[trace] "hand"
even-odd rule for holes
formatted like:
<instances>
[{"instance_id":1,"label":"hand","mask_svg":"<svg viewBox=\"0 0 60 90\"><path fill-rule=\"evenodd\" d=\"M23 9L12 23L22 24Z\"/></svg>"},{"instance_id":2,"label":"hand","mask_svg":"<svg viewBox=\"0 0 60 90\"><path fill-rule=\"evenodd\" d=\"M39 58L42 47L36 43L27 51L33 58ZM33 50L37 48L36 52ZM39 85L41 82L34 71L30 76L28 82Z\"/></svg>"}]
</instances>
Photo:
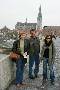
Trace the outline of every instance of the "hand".
<instances>
[{"instance_id":1,"label":"hand","mask_svg":"<svg viewBox=\"0 0 60 90\"><path fill-rule=\"evenodd\" d=\"M24 58L27 58L27 53L26 52L23 54Z\"/></svg>"},{"instance_id":2,"label":"hand","mask_svg":"<svg viewBox=\"0 0 60 90\"><path fill-rule=\"evenodd\" d=\"M27 52L24 53L27 55Z\"/></svg>"},{"instance_id":3,"label":"hand","mask_svg":"<svg viewBox=\"0 0 60 90\"><path fill-rule=\"evenodd\" d=\"M19 58L20 58L20 55L16 56Z\"/></svg>"}]
</instances>

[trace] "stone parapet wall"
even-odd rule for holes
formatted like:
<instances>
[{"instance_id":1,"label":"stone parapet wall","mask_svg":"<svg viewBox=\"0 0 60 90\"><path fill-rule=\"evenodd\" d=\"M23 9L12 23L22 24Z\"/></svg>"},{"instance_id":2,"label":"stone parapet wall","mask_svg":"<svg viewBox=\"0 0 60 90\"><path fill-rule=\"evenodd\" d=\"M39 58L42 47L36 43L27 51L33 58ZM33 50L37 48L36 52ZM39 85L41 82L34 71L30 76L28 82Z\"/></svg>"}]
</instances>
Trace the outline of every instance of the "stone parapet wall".
<instances>
[{"instance_id":1,"label":"stone parapet wall","mask_svg":"<svg viewBox=\"0 0 60 90\"><path fill-rule=\"evenodd\" d=\"M9 59L9 55L5 56L7 57L2 58L2 60L0 60L0 90L5 90L11 82L13 79L14 81L15 76L16 68L15 64Z\"/></svg>"}]
</instances>

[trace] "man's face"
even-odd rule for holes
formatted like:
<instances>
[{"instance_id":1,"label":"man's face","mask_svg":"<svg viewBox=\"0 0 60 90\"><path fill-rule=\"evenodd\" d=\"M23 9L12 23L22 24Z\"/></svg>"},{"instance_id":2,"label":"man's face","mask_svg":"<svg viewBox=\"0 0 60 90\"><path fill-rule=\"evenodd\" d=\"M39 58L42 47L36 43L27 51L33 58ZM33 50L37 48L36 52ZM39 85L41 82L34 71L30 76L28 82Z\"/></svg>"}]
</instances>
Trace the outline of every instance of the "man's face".
<instances>
[{"instance_id":1,"label":"man's face","mask_svg":"<svg viewBox=\"0 0 60 90\"><path fill-rule=\"evenodd\" d=\"M35 31L32 31L30 32L31 36L35 37Z\"/></svg>"}]
</instances>

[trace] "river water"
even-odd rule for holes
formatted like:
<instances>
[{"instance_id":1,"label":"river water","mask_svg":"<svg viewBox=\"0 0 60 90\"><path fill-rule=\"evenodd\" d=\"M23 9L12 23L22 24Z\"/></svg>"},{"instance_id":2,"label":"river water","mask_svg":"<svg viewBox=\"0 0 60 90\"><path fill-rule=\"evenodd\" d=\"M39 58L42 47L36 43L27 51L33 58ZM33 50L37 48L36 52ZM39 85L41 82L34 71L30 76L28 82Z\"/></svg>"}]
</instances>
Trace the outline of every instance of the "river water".
<instances>
[{"instance_id":1,"label":"river water","mask_svg":"<svg viewBox=\"0 0 60 90\"><path fill-rule=\"evenodd\" d=\"M0 60L4 57L8 55L5 54L1 54L0 52Z\"/></svg>"}]
</instances>

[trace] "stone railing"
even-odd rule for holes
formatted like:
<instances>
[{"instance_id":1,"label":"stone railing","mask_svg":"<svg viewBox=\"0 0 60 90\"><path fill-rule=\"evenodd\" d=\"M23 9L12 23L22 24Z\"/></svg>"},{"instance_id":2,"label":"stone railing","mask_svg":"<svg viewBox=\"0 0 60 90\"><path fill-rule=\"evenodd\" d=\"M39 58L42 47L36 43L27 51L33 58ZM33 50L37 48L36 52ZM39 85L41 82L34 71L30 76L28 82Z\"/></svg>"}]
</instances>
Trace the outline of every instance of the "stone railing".
<instances>
[{"instance_id":1,"label":"stone railing","mask_svg":"<svg viewBox=\"0 0 60 90\"><path fill-rule=\"evenodd\" d=\"M0 60L0 90L4 90L8 87L12 80L14 80L15 76L16 68L15 64L9 59L9 55L6 56Z\"/></svg>"}]
</instances>

